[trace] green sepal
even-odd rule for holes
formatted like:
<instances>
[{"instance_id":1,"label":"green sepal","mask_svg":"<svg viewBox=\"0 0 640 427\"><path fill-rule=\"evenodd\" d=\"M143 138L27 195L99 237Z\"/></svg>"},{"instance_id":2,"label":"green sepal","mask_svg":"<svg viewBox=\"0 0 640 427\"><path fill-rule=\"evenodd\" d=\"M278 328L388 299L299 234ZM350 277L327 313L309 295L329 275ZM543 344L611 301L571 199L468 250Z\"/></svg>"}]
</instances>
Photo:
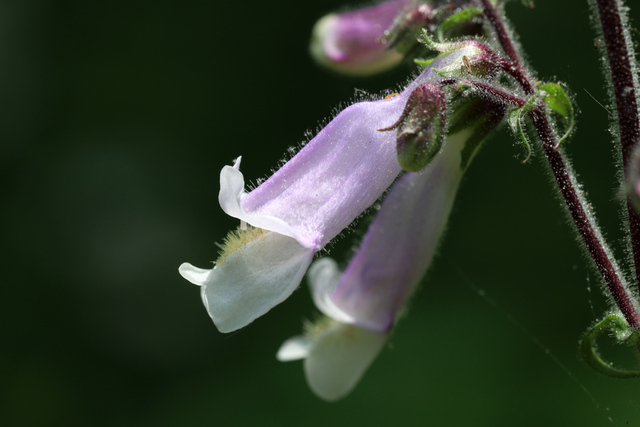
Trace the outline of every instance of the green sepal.
<instances>
[{"instance_id":1,"label":"green sepal","mask_svg":"<svg viewBox=\"0 0 640 427\"><path fill-rule=\"evenodd\" d=\"M560 116L564 125L565 131L563 136L559 138L554 148L557 148L570 134L573 130L574 124L574 110L571 101L564 90L560 85L552 83L547 83L539 87L538 90L542 96L547 107L548 108Z\"/></svg>"},{"instance_id":2,"label":"green sepal","mask_svg":"<svg viewBox=\"0 0 640 427\"><path fill-rule=\"evenodd\" d=\"M424 59L416 58L415 60L414 58L414 63L420 67L421 67L421 70L423 70L429 67L429 66L434 60L434 58L430 59Z\"/></svg>"},{"instance_id":3,"label":"green sepal","mask_svg":"<svg viewBox=\"0 0 640 427\"><path fill-rule=\"evenodd\" d=\"M446 136L444 132L444 123L438 120L433 121L432 128L425 131L420 131L415 134L409 133L399 134L397 138L397 154L398 162L403 170L411 172L419 172L430 163L440 151L445 140ZM427 138L427 143L423 142Z\"/></svg>"},{"instance_id":4,"label":"green sepal","mask_svg":"<svg viewBox=\"0 0 640 427\"><path fill-rule=\"evenodd\" d=\"M443 78L447 78L450 77L450 73L449 73L445 70L441 69L433 68L431 69L439 76Z\"/></svg>"},{"instance_id":5,"label":"green sepal","mask_svg":"<svg viewBox=\"0 0 640 427\"><path fill-rule=\"evenodd\" d=\"M640 331L631 332L624 319L616 314L611 314L606 317L594 325L583 337L580 342L580 352L585 362L592 368L604 375L615 378L635 378L640 377L640 370L627 370L622 368L616 367L611 363L604 361L596 349L597 345L596 341L599 336L610 331L614 333L614 338L619 342L624 343L635 348L638 352L638 344L640 335Z\"/></svg>"},{"instance_id":6,"label":"green sepal","mask_svg":"<svg viewBox=\"0 0 640 427\"><path fill-rule=\"evenodd\" d=\"M525 132L522 125L522 121L523 117L522 108L510 111L508 115L508 122L513 132L517 136L519 136L526 149L527 153L526 158L522 162L522 164L526 163L530 158L532 153L531 145Z\"/></svg>"},{"instance_id":7,"label":"green sepal","mask_svg":"<svg viewBox=\"0 0 640 427\"><path fill-rule=\"evenodd\" d=\"M409 172L418 172L428 165L439 152L446 138L447 102L444 90L437 83L423 83L414 88L408 98L402 113L396 122L389 126L377 130L383 132L397 130L396 143L396 151L398 162L402 169Z\"/></svg>"},{"instance_id":8,"label":"green sepal","mask_svg":"<svg viewBox=\"0 0 640 427\"><path fill-rule=\"evenodd\" d=\"M523 127L523 119L526 113L534 109L536 105L536 98L534 95L520 108L509 111L507 120L511 128L515 135L520 137L527 151L527 156L522 163L526 163L530 158L532 153L531 145Z\"/></svg>"},{"instance_id":9,"label":"green sepal","mask_svg":"<svg viewBox=\"0 0 640 427\"><path fill-rule=\"evenodd\" d=\"M442 42L444 41L444 33L448 31L455 26L466 22L483 13L482 9L474 7L470 7L462 10L450 16L441 23L437 31L439 41Z\"/></svg>"},{"instance_id":10,"label":"green sepal","mask_svg":"<svg viewBox=\"0 0 640 427\"><path fill-rule=\"evenodd\" d=\"M422 35L421 41L425 46L431 50L442 53L449 53L455 51L461 47L452 43L439 43L434 40L426 29L423 28L421 31Z\"/></svg>"}]
</instances>

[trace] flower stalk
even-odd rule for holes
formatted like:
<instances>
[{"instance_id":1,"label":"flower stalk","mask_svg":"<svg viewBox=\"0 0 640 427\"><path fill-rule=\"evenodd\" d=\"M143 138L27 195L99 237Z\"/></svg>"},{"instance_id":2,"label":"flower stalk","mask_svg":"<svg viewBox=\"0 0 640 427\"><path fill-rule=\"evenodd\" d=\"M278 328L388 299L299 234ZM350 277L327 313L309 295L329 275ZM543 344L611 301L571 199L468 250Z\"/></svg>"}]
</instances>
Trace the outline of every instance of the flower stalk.
<instances>
[{"instance_id":1,"label":"flower stalk","mask_svg":"<svg viewBox=\"0 0 640 427\"><path fill-rule=\"evenodd\" d=\"M616 0L597 0L595 4L600 24L601 31L606 47L608 71L613 89L617 114L618 135L622 157L625 181L634 189L636 185L632 172L640 170L640 158L634 155L640 145L640 119L638 111L637 93L637 83L634 79L635 60L632 49L626 37L628 32L624 27L620 7L620 2ZM631 245L633 256L637 286L640 292L640 216L632 203L632 194L627 199L627 208Z\"/></svg>"},{"instance_id":2,"label":"flower stalk","mask_svg":"<svg viewBox=\"0 0 640 427\"><path fill-rule=\"evenodd\" d=\"M539 102L537 106L528 113L530 117L542 144L543 150L565 204L592 260L601 274L604 281L614 301L622 313L629 326L635 330L640 329L640 318L636 304L628 287L625 283L624 276L607 246L594 218L590 213L590 209L584 196L580 190L575 177L562 151L557 149L556 137L547 118L543 103ZM516 67L522 69L518 53L498 13L489 0L481 0L485 11L485 15L493 27L504 52ZM527 77L524 81L517 80L527 94L533 94L535 90L533 85Z\"/></svg>"}]
</instances>

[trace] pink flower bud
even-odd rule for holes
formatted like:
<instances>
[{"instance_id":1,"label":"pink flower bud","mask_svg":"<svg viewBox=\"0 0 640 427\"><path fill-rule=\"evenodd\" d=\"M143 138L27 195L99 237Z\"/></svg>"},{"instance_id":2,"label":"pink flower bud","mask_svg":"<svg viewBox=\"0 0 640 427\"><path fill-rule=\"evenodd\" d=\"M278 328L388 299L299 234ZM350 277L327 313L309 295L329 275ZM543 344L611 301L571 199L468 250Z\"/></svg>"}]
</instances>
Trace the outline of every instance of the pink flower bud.
<instances>
[{"instance_id":1,"label":"pink flower bud","mask_svg":"<svg viewBox=\"0 0 640 427\"><path fill-rule=\"evenodd\" d=\"M312 55L317 62L329 68L342 73L354 75L368 75L386 70L398 64L404 56L394 49L387 49L388 45L383 39L385 32L392 24L395 18L410 1L406 0L392 0L366 8L341 14L329 14L320 19L314 27L310 49Z\"/></svg>"}]
</instances>

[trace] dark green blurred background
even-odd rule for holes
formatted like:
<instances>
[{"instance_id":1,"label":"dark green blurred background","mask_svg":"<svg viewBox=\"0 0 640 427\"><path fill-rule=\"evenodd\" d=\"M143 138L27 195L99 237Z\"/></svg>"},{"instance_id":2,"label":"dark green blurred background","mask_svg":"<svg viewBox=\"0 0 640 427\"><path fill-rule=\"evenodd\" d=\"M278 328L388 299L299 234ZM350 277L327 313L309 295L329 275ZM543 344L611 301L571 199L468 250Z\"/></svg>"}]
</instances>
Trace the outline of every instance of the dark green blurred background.
<instances>
[{"instance_id":1,"label":"dark green blurred background","mask_svg":"<svg viewBox=\"0 0 640 427\"><path fill-rule=\"evenodd\" d=\"M0 2L0 150L2 246L0 385L0 425L7 426L95 425L100 426L283 426L412 425L455 426L570 426L633 425L640 424L640 380L607 380L584 366L577 354L578 337L608 308L593 274L589 272L539 163L521 165L522 152L504 129L484 147L465 178L439 257L385 349L350 397L333 405L318 400L306 387L300 363L277 363L274 353L314 312L306 286L263 318L230 336L218 333L202 305L198 289L180 277L177 268L184 260L205 268L217 254L216 244L236 222L223 214L217 203L219 170L243 154L243 173L252 181L269 174L288 147L300 141L339 105L353 96L355 87L375 93L405 80L407 68L373 79L345 79L317 68L306 51L314 20L342 5L338 0L317 1L239 2L142 0L109 2L6 0ZM507 10L541 79L567 81L581 110L577 133L567 146L611 242L621 238L614 202L617 197L607 112L586 93L607 104L586 1L538 0L534 12L513 1ZM331 253L341 260L353 241L347 236ZM640 7L632 13L640 22Z\"/></svg>"}]
</instances>

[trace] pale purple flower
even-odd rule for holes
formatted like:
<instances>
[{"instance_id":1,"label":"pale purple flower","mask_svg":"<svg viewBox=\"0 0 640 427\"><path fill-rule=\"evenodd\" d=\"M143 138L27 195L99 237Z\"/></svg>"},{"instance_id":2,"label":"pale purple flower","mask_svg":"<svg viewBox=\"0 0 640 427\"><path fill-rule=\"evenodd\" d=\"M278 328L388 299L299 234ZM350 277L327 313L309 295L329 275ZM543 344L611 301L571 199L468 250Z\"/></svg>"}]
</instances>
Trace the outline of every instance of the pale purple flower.
<instances>
[{"instance_id":1,"label":"pale purple flower","mask_svg":"<svg viewBox=\"0 0 640 427\"><path fill-rule=\"evenodd\" d=\"M439 73L462 65L462 56L475 53L466 49L460 49L436 60L399 95L376 101L355 103L341 112L288 162L262 184L246 194L244 178L239 169L240 158L231 166L226 166L221 170L219 201L222 208L227 214L264 231L260 233L250 232L235 239L235 247L211 269L201 269L184 262L178 270L184 278L202 287L202 298L211 318L221 332L230 332L245 326L287 298L299 284L314 255L376 201L397 177L401 170L396 157L396 133L377 131L394 123L402 112L408 97L418 84L438 80L437 67Z\"/></svg>"},{"instance_id":2,"label":"pale purple flower","mask_svg":"<svg viewBox=\"0 0 640 427\"><path fill-rule=\"evenodd\" d=\"M357 103L344 110L296 155L272 176L251 192L245 193L243 176L239 169L239 159L231 166L225 166L221 172L219 201L222 208L227 214L251 225L268 231L243 245L210 270L203 270L186 263L181 265L179 271L188 281L202 286L202 297L212 319L221 332L230 332L246 325L288 297L298 285L315 254L379 198L401 170L396 158L394 134L376 131L390 117L397 117L405 101L405 96L396 96L385 100Z\"/></svg>"},{"instance_id":3,"label":"pale purple flower","mask_svg":"<svg viewBox=\"0 0 640 427\"><path fill-rule=\"evenodd\" d=\"M279 360L286 361L304 358L304 369L310 388L321 398L332 401L341 398L353 388L382 348L398 314L426 272L449 215L462 173L461 152L471 132L464 131L448 137L442 152L421 173L406 173L390 192L366 234L359 250L342 275L333 259L323 258L312 265L308 276L315 304L331 321L321 321L319 328L312 328L310 334L291 338L282 345L277 356Z\"/></svg>"},{"instance_id":4,"label":"pale purple flower","mask_svg":"<svg viewBox=\"0 0 640 427\"><path fill-rule=\"evenodd\" d=\"M388 49L387 43L383 39L386 31L393 24L394 20L412 0L392 0L368 7L345 13L326 15L317 22L313 30L310 48L312 55L319 63L337 71L349 74L365 75L375 73L395 66L403 59L403 55L394 49Z\"/></svg>"}]
</instances>

